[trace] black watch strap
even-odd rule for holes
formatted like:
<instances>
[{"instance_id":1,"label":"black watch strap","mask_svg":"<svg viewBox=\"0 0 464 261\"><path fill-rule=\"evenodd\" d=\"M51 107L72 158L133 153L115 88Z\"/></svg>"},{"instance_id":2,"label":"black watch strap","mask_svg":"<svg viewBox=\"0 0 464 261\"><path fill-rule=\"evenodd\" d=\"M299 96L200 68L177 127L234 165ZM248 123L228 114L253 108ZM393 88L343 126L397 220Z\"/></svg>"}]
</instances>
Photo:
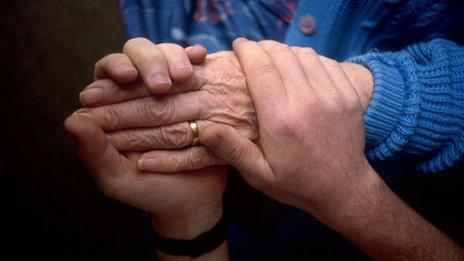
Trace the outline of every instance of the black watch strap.
<instances>
[{"instance_id":1,"label":"black watch strap","mask_svg":"<svg viewBox=\"0 0 464 261\"><path fill-rule=\"evenodd\" d=\"M218 247L227 239L228 229L228 219L225 214L221 218L219 222L210 230L203 233L193 239L189 240L180 240L168 238L158 235L154 230L154 236L155 246L157 250L163 253L171 255L180 256L186 256L197 257L209 252L210 252Z\"/></svg>"}]
</instances>

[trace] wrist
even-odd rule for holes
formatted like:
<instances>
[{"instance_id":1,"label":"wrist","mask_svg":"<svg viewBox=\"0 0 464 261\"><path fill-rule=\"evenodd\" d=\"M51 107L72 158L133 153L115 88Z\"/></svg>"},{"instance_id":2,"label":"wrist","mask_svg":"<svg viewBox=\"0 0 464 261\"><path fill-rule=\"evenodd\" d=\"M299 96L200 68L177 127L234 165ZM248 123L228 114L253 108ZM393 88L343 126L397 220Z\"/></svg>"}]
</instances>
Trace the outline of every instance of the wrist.
<instances>
[{"instance_id":1,"label":"wrist","mask_svg":"<svg viewBox=\"0 0 464 261\"><path fill-rule=\"evenodd\" d=\"M217 224L223 215L223 203L221 199L217 201L214 201L186 213L179 212L175 216L167 217L162 217L152 214L151 217L153 228L159 236L175 239L191 240L204 232L209 230Z\"/></svg>"},{"instance_id":2,"label":"wrist","mask_svg":"<svg viewBox=\"0 0 464 261\"><path fill-rule=\"evenodd\" d=\"M325 197L322 201L317 204L308 200L303 208L306 212L310 213L322 222L338 232L345 229L345 227L361 221L361 219L366 219L366 214L370 212L364 209L368 204L372 203L373 194L382 189L383 182L366 160L352 171L356 173L350 176L349 181L343 181L348 184L342 188L337 189L337 193L329 193L332 195Z\"/></svg>"},{"instance_id":3,"label":"wrist","mask_svg":"<svg viewBox=\"0 0 464 261\"><path fill-rule=\"evenodd\" d=\"M388 187L372 167L366 162L367 166L356 178L351 189L351 192L344 197L342 203L338 205L339 207L331 210L332 212L327 214L325 223L333 229L348 237L362 233L370 229L371 226L378 226L379 215L382 216L382 209L386 202L392 195L392 193Z\"/></svg>"}]
</instances>

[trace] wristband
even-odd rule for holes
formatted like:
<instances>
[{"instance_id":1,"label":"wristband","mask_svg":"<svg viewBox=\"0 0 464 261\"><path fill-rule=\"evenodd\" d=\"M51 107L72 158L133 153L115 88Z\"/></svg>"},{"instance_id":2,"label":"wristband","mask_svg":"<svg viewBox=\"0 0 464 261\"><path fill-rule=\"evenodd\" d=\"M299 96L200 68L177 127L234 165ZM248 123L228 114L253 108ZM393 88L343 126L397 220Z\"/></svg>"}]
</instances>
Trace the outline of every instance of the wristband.
<instances>
[{"instance_id":1,"label":"wristband","mask_svg":"<svg viewBox=\"0 0 464 261\"><path fill-rule=\"evenodd\" d=\"M186 256L197 257L209 252L210 252L218 247L227 239L228 229L228 218L224 214L217 224L211 229L199 235L193 239L189 240L182 240L167 238L162 236L158 234L154 230L154 240L156 249L161 252L167 254L177 256Z\"/></svg>"}]
</instances>

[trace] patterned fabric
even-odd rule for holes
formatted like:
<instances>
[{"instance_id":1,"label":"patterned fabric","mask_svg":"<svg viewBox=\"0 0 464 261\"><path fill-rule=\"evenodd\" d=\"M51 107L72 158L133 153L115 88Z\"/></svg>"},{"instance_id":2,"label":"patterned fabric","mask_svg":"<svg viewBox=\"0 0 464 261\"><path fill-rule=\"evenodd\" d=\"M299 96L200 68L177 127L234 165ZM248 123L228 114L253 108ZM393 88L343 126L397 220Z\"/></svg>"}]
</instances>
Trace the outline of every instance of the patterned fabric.
<instances>
[{"instance_id":1,"label":"patterned fabric","mask_svg":"<svg viewBox=\"0 0 464 261\"><path fill-rule=\"evenodd\" d=\"M161 0L157 1L137 0L120 0L128 37L131 38L140 36L147 37L155 42L170 42L179 44L184 46L196 44L202 44L211 52L227 49L230 49L232 40L238 37L245 37L253 40L272 39L283 42L289 24L297 5L297 0L198 0L194 1L176 0Z\"/></svg>"}]
</instances>

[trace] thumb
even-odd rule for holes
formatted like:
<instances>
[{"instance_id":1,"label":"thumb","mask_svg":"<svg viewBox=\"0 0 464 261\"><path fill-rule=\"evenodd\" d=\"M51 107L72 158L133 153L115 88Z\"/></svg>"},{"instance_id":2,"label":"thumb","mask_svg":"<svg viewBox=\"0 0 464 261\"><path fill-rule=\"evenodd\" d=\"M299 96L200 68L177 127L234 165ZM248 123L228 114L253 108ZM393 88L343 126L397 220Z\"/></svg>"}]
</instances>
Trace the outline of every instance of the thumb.
<instances>
[{"instance_id":1,"label":"thumb","mask_svg":"<svg viewBox=\"0 0 464 261\"><path fill-rule=\"evenodd\" d=\"M184 49L191 63L197 65L201 64L205 61L207 54L207 49L201 45L193 45L195 46L190 46Z\"/></svg>"},{"instance_id":2,"label":"thumb","mask_svg":"<svg viewBox=\"0 0 464 261\"><path fill-rule=\"evenodd\" d=\"M252 141L242 136L231 126L222 124L215 124L206 127L200 131L199 142L206 146L215 154L225 162L231 165L237 169L249 184L255 187L261 187L274 181L274 174L263 154L259 147L255 145Z\"/></svg>"},{"instance_id":3,"label":"thumb","mask_svg":"<svg viewBox=\"0 0 464 261\"><path fill-rule=\"evenodd\" d=\"M64 123L64 128L73 135L77 143L79 156L92 173L98 177L105 176L109 174L114 175L122 174L123 172L127 172L129 167L128 160L118 152L110 142L109 142L101 128L91 119L85 116L77 114L74 114L66 119Z\"/></svg>"}]
</instances>

